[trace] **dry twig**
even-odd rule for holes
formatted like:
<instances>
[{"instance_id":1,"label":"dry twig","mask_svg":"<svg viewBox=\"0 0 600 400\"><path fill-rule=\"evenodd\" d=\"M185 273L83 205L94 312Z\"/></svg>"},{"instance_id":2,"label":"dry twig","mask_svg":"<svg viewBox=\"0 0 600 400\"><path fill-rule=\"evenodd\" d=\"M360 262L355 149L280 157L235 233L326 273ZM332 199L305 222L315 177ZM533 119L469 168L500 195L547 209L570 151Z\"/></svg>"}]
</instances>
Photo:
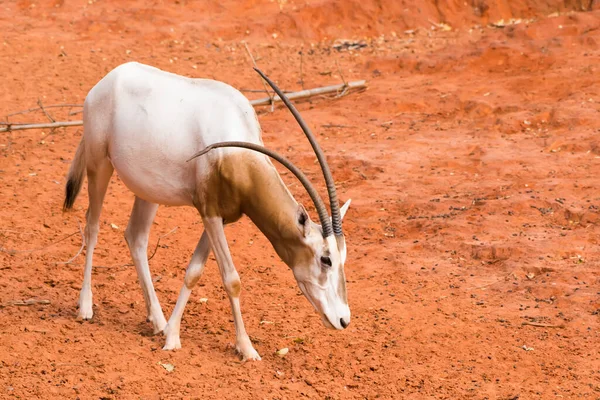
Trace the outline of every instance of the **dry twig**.
<instances>
[{"instance_id":1,"label":"dry twig","mask_svg":"<svg viewBox=\"0 0 600 400\"><path fill-rule=\"evenodd\" d=\"M81 104L56 104L54 105L50 105L44 106L45 109L52 108L66 108L83 107L83 105ZM42 107L35 107L37 108L32 108L20 111L19 111L9 114L6 115L7 118L12 116L24 114L34 112L42 109L40 108Z\"/></svg>"},{"instance_id":2,"label":"dry twig","mask_svg":"<svg viewBox=\"0 0 600 400\"><path fill-rule=\"evenodd\" d=\"M79 233L79 231L76 231L62 238L61 239L46 246L39 248L27 250L22 250L8 249L1 247L0 248L0 252L2 252L7 253L12 255L16 254L31 253L48 249L48 248L57 244Z\"/></svg>"},{"instance_id":3,"label":"dry twig","mask_svg":"<svg viewBox=\"0 0 600 400\"><path fill-rule=\"evenodd\" d=\"M526 321L522 322L523 327L524 326L526 325L535 327L548 328L561 328L561 329L565 327L564 324L558 325L545 324L541 323L533 322L529 321Z\"/></svg>"},{"instance_id":4,"label":"dry twig","mask_svg":"<svg viewBox=\"0 0 600 400\"><path fill-rule=\"evenodd\" d=\"M176 226L168 232L158 237L157 242L154 249L152 253L148 258L149 262L155 255L156 254L160 244L161 239L162 239L178 230L178 226ZM135 264L129 263L125 264L116 265L108 266L94 266L94 268L110 268L125 267L132 266Z\"/></svg>"},{"instance_id":5,"label":"dry twig","mask_svg":"<svg viewBox=\"0 0 600 400\"><path fill-rule=\"evenodd\" d=\"M84 233L81 227L81 223L78 223L79 227L79 232L81 233L82 243L80 248L78 252L70 259L66 262L58 262L55 264L69 264L81 254L85 246L85 238Z\"/></svg>"},{"instance_id":6,"label":"dry twig","mask_svg":"<svg viewBox=\"0 0 600 400\"><path fill-rule=\"evenodd\" d=\"M10 301L6 303L2 303L0 304L0 308L3 308L9 306L28 306L41 304L46 305L46 304L50 304L50 300L44 299L30 299L26 300L22 300Z\"/></svg>"},{"instance_id":7,"label":"dry twig","mask_svg":"<svg viewBox=\"0 0 600 400\"><path fill-rule=\"evenodd\" d=\"M42 103L41 99L38 98L38 102L37 103L40 108L42 111L50 121L51 122L53 123L57 121L47 112Z\"/></svg>"},{"instance_id":8,"label":"dry twig","mask_svg":"<svg viewBox=\"0 0 600 400\"><path fill-rule=\"evenodd\" d=\"M300 53L300 83L303 90L305 89L304 85L303 74L303 50L301 50Z\"/></svg>"},{"instance_id":9,"label":"dry twig","mask_svg":"<svg viewBox=\"0 0 600 400\"><path fill-rule=\"evenodd\" d=\"M347 92L349 88L349 86L346 80L345 79L341 69L337 60L338 59L335 59L335 63L338 70L338 72L341 78L344 85L341 91L336 97L340 97L344 96Z\"/></svg>"},{"instance_id":10,"label":"dry twig","mask_svg":"<svg viewBox=\"0 0 600 400\"><path fill-rule=\"evenodd\" d=\"M267 84L263 78L261 76L261 81L263 85L264 89L266 93L269 97L271 106L271 112L275 111L274 110L274 104L273 95L268 91ZM245 45L246 50L252 61L255 68L258 69L258 66L246 42L244 42L244 47Z\"/></svg>"},{"instance_id":11,"label":"dry twig","mask_svg":"<svg viewBox=\"0 0 600 400\"><path fill-rule=\"evenodd\" d=\"M336 58L335 61L335 63L338 70L338 72L343 82L345 87L349 86L348 85L345 79L338 62Z\"/></svg>"},{"instance_id":12,"label":"dry twig","mask_svg":"<svg viewBox=\"0 0 600 400\"><path fill-rule=\"evenodd\" d=\"M340 124L322 124L321 126L325 128L348 128L352 126Z\"/></svg>"},{"instance_id":13,"label":"dry twig","mask_svg":"<svg viewBox=\"0 0 600 400\"><path fill-rule=\"evenodd\" d=\"M179 226L177 226L173 228L173 229L166 233L158 237L157 242L153 252L149 257L148 260L149 261L153 258L156 253L160 243L160 240L165 237L177 231L178 227Z\"/></svg>"},{"instance_id":14,"label":"dry twig","mask_svg":"<svg viewBox=\"0 0 600 400\"><path fill-rule=\"evenodd\" d=\"M25 232L14 230L6 229L2 229L1 228L0 233L5 233L3 232L10 233L14 233L20 235L24 234L31 235L36 234L33 232Z\"/></svg>"}]
</instances>

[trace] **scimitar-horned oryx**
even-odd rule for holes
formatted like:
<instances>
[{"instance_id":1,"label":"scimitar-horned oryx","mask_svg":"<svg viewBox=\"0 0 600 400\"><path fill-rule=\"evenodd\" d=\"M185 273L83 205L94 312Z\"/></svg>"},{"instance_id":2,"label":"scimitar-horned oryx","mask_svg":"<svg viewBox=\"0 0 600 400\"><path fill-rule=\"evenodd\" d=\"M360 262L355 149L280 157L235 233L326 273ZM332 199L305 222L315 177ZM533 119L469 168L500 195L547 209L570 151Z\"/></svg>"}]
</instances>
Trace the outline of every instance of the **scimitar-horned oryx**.
<instances>
[{"instance_id":1,"label":"scimitar-horned oryx","mask_svg":"<svg viewBox=\"0 0 600 400\"><path fill-rule=\"evenodd\" d=\"M83 282L79 300L79 317L87 320L93 317L91 281L93 255L97 240L102 204L113 169L136 197L125 235L144 295L148 318L157 333L163 331L166 336L165 350L181 348L179 335L181 316L192 289L200 277L211 249L214 253L231 305L236 333L236 349L244 359L260 359L245 330L240 308L240 279L232 260L224 232L224 225L237 221L243 214L247 215L268 239L281 259L291 268L300 289L319 314L327 327L344 330L351 321L346 292L344 265L347 252L341 222L350 202L339 208L335 185L323 152L298 112L276 85L257 70L286 104L306 134L320 163L327 185L332 215L330 219L323 201L302 172L285 158L262 146L261 131L255 111L244 95L226 83L205 79L191 79L137 63L126 63L112 70L88 93L84 105L84 132L68 174L64 210L71 209L81 187L86 171L88 180L89 206L86 215L85 241L87 246ZM159 204L196 207L202 219L204 230L188 265L182 289L170 320L166 321L153 286L147 256L149 232ZM296 202L267 156L278 160L297 177L308 192L318 212L320 225L311 221L304 207Z\"/></svg>"}]
</instances>

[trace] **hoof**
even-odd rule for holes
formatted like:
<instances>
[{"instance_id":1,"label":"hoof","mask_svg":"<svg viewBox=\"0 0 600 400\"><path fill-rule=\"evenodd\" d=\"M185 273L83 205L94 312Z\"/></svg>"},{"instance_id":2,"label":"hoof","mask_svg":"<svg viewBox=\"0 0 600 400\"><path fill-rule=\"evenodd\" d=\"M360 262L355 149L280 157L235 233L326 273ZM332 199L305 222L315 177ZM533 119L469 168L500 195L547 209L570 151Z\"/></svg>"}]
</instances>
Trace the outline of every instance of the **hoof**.
<instances>
[{"instance_id":1,"label":"hoof","mask_svg":"<svg viewBox=\"0 0 600 400\"><path fill-rule=\"evenodd\" d=\"M153 334L156 335L160 334L165 332L166 326L167 325L162 326L162 329L160 326L154 325Z\"/></svg>"},{"instance_id":2,"label":"hoof","mask_svg":"<svg viewBox=\"0 0 600 400\"><path fill-rule=\"evenodd\" d=\"M164 344L163 350L168 351L179 349L182 347L180 340L179 331L175 332L167 323L163 331L166 337L165 346Z\"/></svg>"},{"instance_id":3,"label":"hoof","mask_svg":"<svg viewBox=\"0 0 600 400\"><path fill-rule=\"evenodd\" d=\"M88 320L92 319L93 315L93 305L91 292L87 292L82 290L78 304L79 309L77 318L81 320Z\"/></svg>"},{"instance_id":4,"label":"hoof","mask_svg":"<svg viewBox=\"0 0 600 400\"><path fill-rule=\"evenodd\" d=\"M147 321L152 323L153 327L153 334L156 335L160 333L164 332L167 327L167 322L163 315L162 316L162 312L160 312L160 314L156 317L151 316L151 315L147 317Z\"/></svg>"},{"instance_id":5,"label":"hoof","mask_svg":"<svg viewBox=\"0 0 600 400\"><path fill-rule=\"evenodd\" d=\"M259 361L262 359L261 358L257 351L250 345L243 346L237 345L236 350L241 357L242 357L242 361Z\"/></svg>"},{"instance_id":6,"label":"hoof","mask_svg":"<svg viewBox=\"0 0 600 400\"><path fill-rule=\"evenodd\" d=\"M181 343L179 338L172 338L174 339L167 338L166 342L162 350L167 351L171 351L179 349L181 349Z\"/></svg>"},{"instance_id":7,"label":"hoof","mask_svg":"<svg viewBox=\"0 0 600 400\"><path fill-rule=\"evenodd\" d=\"M82 320L91 320L93 316L93 312L91 307L88 307L90 308L86 310L82 308L81 307L78 313L77 319Z\"/></svg>"}]
</instances>

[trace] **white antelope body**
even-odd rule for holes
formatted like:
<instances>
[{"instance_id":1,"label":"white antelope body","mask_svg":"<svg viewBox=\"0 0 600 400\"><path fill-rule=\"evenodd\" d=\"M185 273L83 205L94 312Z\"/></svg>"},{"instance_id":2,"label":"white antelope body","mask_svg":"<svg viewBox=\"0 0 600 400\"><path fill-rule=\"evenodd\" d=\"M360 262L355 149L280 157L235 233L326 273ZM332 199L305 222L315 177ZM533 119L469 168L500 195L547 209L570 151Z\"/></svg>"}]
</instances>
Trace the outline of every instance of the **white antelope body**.
<instances>
[{"instance_id":1,"label":"white antelope body","mask_svg":"<svg viewBox=\"0 0 600 400\"><path fill-rule=\"evenodd\" d=\"M344 266L346 255L345 239L341 231L341 221L350 201L339 209L331 175L316 142L293 107L286 103L301 125L321 161L329 190L332 213L331 221L322 201L303 175L289 161L262 147L261 131L254 109L240 92L226 84L211 80L186 78L137 63L127 63L116 68L104 77L87 95L84 105L84 133L68 175L64 209L71 209L87 171L89 206L86 216L86 256L83 282L79 300L79 318L89 319L93 317L91 283L92 259L98 233L100 211L111 175L115 169L124 183L135 195L135 202L125 235L144 295L149 320L153 325L155 333L164 332L166 336L165 350L180 348L180 321L192 289L202 274L209 252L213 251L231 304L236 332L236 348L244 359L260 359L245 330L240 309L240 280L231 258L224 232L224 224L236 221L244 214L248 215L269 240L280 257L292 270L301 290L322 318L324 324L330 328L343 329L350 323L350 313L346 296ZM195 207L199 211L205 229L197 245L187 269L183 286L172 315L167 324L154 289L148 265L147 250L149 231L159 204ZM312 222L303 207L295 201L265 153L278 159L298 177L309 192L319 212L321 225ZM278 88L265 77L279 94Z\"/></svg>"}]
</instances>

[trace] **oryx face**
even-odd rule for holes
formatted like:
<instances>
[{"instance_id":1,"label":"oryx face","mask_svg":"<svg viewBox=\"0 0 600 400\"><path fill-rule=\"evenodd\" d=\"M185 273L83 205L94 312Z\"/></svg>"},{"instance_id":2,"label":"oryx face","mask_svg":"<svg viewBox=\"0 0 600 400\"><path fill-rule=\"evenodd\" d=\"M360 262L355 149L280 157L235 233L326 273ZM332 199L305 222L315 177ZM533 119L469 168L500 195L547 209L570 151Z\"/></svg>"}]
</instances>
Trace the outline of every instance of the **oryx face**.
<instances>
[{"instance_id":1,"label":"oryx face","mask_svg":"<svg viewBox=\"0 0 600 400\"><path fill-rule=\"evenodd\" d=\"M304 242L311 250L312 257L305 259L292 267L294 275L298 283L299 288L321 317L325 326L335 329L344 329L349 325L351 316L347 298L344 266L347 252L344 236L333 236L323 237L321 227L308 219L308 214L300 215L299 224L302 223ZM348 207L350 200L341 209L342 219Z\"/></svg>"}]
</instances>

